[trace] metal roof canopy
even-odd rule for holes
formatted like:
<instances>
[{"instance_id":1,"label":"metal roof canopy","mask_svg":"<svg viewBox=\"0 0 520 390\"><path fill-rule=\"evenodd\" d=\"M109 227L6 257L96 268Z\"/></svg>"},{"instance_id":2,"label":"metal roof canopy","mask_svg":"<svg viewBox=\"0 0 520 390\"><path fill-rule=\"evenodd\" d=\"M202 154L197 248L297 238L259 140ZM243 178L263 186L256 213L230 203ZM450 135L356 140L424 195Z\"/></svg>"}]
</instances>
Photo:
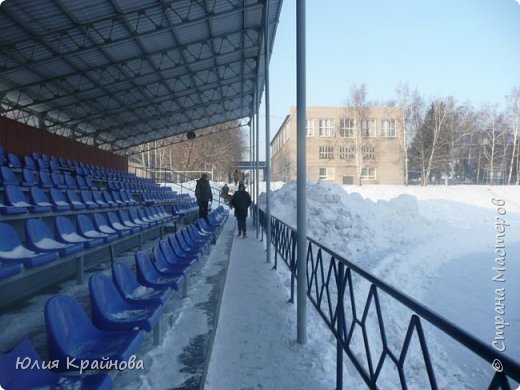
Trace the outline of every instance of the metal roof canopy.
<instances>
[{"instance_id":1,"label":"metal roof canopy","mask_svg":"<svg viewBox=\"0 0 520 390\"><path fill-rule=\"evenodd\" d=\"M79 0L6 0L0 8L0 114L18 120L33 121L41 128L114 152L124 153L133 146L215 125L252 117L258 107L259 96L263 88L265 64L264 19L267 0L93 0L88 2ZM269 0L269 47L271 52L283 0Z\"/></svg>"}]
</instances>

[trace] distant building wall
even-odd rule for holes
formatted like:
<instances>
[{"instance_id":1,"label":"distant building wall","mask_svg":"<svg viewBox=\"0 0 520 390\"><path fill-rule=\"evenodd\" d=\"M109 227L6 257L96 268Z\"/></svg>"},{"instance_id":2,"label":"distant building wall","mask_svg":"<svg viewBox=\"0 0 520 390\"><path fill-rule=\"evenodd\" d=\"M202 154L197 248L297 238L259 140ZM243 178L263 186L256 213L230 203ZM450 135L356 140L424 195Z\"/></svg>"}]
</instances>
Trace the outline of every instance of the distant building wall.
<instances>
[{"instance_id":1,"label":"distant building wall","mask_svg":"<svg viewBox=\"0 0 520 390\"><path fill-rule=\"evenodd\" d=\"M312 181L323 180L340 184L363 184L402 184L404 180L404 167L402 111L399 107L368 107L361 118L359 112L348 107L308 107L306 112L307 120L306 126L307 136L307 178ZM271 142L272 181L288 181L296 179L296 108L293 107Z\"/></svg>"},{"instance_id":2,"label":"distant building wall","mask_svg":"<svg viewBox=\"0 0 520 390\"><path fill-rule=\"evenodd\" d=\"M15 121L4 117L0 117L0 145L2 145L6 152L16 153L20 158L35 152L96 165L109 167L125 171L129 170L127 158L97 148L93 146L88 145L30 126Z\"/></svg>"}]
</instances>

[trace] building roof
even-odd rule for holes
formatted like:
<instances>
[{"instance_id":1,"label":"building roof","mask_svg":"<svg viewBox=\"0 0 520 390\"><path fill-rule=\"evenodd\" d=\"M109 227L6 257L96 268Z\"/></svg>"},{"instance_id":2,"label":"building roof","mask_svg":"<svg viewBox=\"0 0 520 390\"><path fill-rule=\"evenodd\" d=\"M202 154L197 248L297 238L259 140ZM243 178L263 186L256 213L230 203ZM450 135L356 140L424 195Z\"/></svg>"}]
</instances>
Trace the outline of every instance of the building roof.
<instances>
[{"instance_id":1,"label":"building roof","mask_svg":"<svg viewBox=\"0 0 520 390\"><path fill-rule=\"evenodd\" d=\"M263 90L265 50L263 30L266 0L45 0L6 0L0 7L0 114L111 151L125 153L134 146L207 127L252 117L258 106L256 97ZM268 46L271 51L283 0L270 0L268 8L269 34Z\"/></svg>"}]
</instances>

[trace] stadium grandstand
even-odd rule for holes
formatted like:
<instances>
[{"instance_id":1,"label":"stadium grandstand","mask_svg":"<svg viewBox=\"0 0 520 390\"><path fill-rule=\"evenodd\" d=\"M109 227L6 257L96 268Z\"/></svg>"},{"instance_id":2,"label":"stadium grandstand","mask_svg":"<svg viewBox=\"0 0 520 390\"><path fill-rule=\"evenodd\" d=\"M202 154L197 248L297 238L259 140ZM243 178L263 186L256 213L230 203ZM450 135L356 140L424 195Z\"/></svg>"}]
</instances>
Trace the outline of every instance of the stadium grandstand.
<instances>
[{"instance_id":1,"label":"stadium grandstand","mask_svg":"<svg viewBox=\"0 0 520 390\"><path fill-rule=\"evenodd\" d=\"M106 389L125 386L124 371L144 363L135 357L160 345L165 329L172 326L172 313L180 310L182 299L188 296L190 284L200 278L200 270L211 258L212 247L216 246L230 212L222 206L212 208L208 220L198 219L198 208L193 192L179 192L128 172L128 157L140 145L174 136L189 138L250 123L258 108L265 81L266 57L272 49L282 0L156 1L97 0L88 2L53 0L10 0L0 3L0 299L2 326L0 365L0 384L4 389L59 388ZM210 350L208 340L198 358L197 371L204 370ZM225 233L231 237L233 226Z\"/></svg>"},{"instance_id":2,"label":"stadium grandstand","mask_svg":"<svg viewBox=\"0 0 520 390\"><path fill-rule=\"evenodd\" d=\"M283 199L283 208L295 206L296 222L294 226L271 215L271 165L270 150L269 65L283 0L0 0L0 389L207 389L225 390L263 388L296 389L344 388L370 388L469 388L449 381L466 376L488 389L510 389L520 382L520 364L506 354L498 355L489 345L307 234L306 131L305 0L296 0L296 199ZM235 236L235 226L227 205L219 204L219 188L212 193L214 201L207 219L199 218L197 201L190 186L162 185L129 169L128 159L144 144L155 142L157 148L168 145L172 138L187 140L239 127L250 131L250 160L239 167L250 171L252 200L249 238ZM448 360L432 341L441 338L487 369L469 370L451 375ZM313 314L312 342L307 344L307 301ZM265 163L259 160L259 131L265 132ZM262 171L267 189L261 198L258 171ZM260 121L260 101L265 107L265 120ZM345 240L357 231L349 224ZM509 323L496 325L498 336ZM387 318L399 315L399 327ZM285 275L276 267L283 262Z\"/></svg>"}]
</instances>

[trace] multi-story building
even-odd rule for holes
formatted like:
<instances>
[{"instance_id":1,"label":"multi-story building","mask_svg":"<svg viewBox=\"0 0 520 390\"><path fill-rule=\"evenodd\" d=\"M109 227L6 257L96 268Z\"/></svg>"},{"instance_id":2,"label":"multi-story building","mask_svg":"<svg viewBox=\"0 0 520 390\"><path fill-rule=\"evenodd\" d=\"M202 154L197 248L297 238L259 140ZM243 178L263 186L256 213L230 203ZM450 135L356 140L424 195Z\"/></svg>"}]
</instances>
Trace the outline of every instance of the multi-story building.
<instances>
[{"instance_id":1,"label":"multi-story building","mask_svg":"<svg viewBox=\"0 0 520 390\"><path fill-rule=\"evenodd\" d=\"M307 107L307 121L306 125L307 141L307 176L309 180L323 180L341 184L374 184L402 184L404 180L404 135L402 123L402 109L397 107L367 107L360 109L345 107ZM271 168L273 181L288 181L296 179L296 108L292 107L290 112L271 142Z\"/></svg>"}]
</instances>

